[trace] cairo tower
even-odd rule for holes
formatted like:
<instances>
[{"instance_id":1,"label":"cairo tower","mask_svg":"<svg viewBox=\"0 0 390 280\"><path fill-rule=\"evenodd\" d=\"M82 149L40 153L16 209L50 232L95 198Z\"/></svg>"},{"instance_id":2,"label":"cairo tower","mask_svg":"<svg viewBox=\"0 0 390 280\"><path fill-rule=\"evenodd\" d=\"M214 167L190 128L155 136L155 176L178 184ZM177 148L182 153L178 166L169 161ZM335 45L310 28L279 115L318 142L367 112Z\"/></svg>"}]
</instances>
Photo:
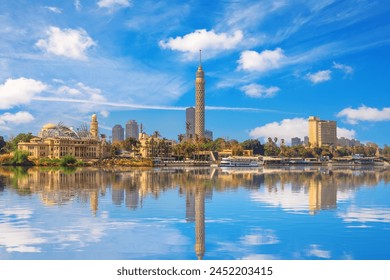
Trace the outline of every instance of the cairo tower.
<instances>
[{"instance_id":1,"label":"cairo tower","mask_svg":"<svg viewBox=\"0 0 390 280\"><path fill-rule=\"evenodd\" d=\"M205 126L205 87L204 72L202 68L201 61L201 50L200 52L200 61L198 69L196 73L195 90L196 90L195 117L195 135L200 139L204 138Z\"/></svg>"}]
</instances>

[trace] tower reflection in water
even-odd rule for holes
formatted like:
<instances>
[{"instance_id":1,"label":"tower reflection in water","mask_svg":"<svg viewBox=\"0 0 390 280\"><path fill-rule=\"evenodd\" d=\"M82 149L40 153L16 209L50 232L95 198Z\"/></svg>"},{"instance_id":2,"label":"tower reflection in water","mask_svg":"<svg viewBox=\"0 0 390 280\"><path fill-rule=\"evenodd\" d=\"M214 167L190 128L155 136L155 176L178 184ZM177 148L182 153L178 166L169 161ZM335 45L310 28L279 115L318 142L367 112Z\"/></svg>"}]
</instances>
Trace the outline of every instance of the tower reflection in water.
<instances>
[{"instance_id":1,"label":"tower reflection in water","mask_svg":"<svg viewBox=\"0 0 390 280\"><path fill-rule=\"evenodd\" d=\"M199 260L203 259L205 251L205 188L203 187L198 187L195 193L195 239L196 241L195 246L195 250L197 257Z\"/></svg>"}]
</instances>

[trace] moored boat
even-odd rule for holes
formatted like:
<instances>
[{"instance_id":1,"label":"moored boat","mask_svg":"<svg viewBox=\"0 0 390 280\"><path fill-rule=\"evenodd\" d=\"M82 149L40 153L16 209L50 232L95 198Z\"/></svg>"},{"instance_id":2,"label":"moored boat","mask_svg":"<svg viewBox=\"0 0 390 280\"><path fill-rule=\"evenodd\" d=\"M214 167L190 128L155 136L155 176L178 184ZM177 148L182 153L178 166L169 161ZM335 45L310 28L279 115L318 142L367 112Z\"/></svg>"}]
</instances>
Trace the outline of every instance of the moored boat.
<instances>
[{"instance_id":1,"label":"moored boat","mask_svg":"<svg viewBox=\"0 0 390 280\"><path fill-rule=\"evenodd\" d=\"M257 157L250 157L238 156L234 156L232 157L222 158L222 159L219 165L221 167L259 167L259 162Z\"/></svg>"}]
</instances>

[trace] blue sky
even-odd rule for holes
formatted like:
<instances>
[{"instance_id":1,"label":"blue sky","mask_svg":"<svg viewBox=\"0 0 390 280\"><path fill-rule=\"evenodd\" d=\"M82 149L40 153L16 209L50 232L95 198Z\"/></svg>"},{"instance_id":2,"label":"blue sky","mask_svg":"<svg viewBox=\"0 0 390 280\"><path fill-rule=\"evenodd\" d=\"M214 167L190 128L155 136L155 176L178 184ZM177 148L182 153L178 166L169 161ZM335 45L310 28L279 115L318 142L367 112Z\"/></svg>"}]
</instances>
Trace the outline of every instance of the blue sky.
<instances>
[{"instance_id":1,"label":"blue sky","mask_svg":"<svg viewBox=\"0 0 390 280\"><path fill-rule=\"evenodd\" d=\"M15 135L20 132L37 133L43 124L62 121L67 125L76 127L89 122L92 113L97 112L101 132L111 136L111 127L118 123L124 126L127 120L134 119L143 124L147 133L158 131L166 138L177 139L177 134L185 132L185 108L195 104L194 83L198 62L198 53L201 48L206 81L206 128L214 131L214 136L240 140L258 138L263 142L268 137L284 138L288 144L291 137L307 135L307 117L314 115L326 120L337 120L339 136L385 144L389 144L390 101L388 75L390 35L390 7L385 1L353 0L338 1L334 0L302 1L298 0L251 1L158 1L122 0L28 1L0 1L0 135Z\"/></svg>"}]
</instances>

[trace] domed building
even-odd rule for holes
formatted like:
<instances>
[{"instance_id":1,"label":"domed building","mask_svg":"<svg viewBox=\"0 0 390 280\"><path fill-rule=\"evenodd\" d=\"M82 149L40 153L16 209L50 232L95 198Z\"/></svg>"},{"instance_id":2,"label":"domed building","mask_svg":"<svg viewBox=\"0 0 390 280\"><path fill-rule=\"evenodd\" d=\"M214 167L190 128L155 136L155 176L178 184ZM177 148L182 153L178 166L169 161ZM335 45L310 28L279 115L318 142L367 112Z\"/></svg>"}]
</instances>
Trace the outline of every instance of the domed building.
<instances>
[{"instance_id":1,"label":"domed building","mask_svg":"<svg viewBox=\"0 0 390 280\"><path fill-rule=\"evenodd\" d=\"M18 145L18 149L22 151L27 151L29 155L37 159L44 158L61 158L66 155L71 155L78 159L97 159L109 156L108 146L105 137L99 138L98 133L98 123L96 114L93 113L89 131L86 125L83 126L76 130L61 123L57 124L58 125L50 123L44 125L38 134L38 137L31 138L30 142L20 142Z\"/></svg>"}]
</instances>

